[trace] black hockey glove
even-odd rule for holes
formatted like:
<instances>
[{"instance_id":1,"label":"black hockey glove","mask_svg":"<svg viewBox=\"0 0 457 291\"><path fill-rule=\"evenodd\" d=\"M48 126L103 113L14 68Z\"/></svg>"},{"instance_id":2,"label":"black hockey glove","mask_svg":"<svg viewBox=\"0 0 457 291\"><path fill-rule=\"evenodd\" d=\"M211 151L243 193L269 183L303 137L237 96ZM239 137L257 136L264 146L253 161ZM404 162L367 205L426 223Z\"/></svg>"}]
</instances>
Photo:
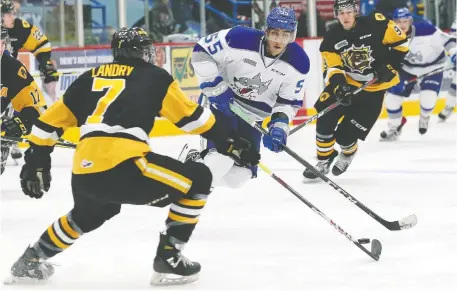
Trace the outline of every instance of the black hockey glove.
<instances>
[{"instance_id":1,"label":"black hockey glove","mask_svg":"<svg viewBox=\"0 0 457 291\"><path fill-rule=\"evenodd\" d=\"M377 78L377 82L382 83L386 82L390 82L397 74L397 71L389 64L379 67L376 72Z\"/></svg>"},{"instance_id":2,"label":"black hockey glove","mask_svg":"<svg viewBox=\"0 0 457 291\"><path fill-rule=\"evenodd\" d=\"M349 106L351 103L351 98L354 96L352 92L352 88L347 84L340 84L342 85L339 85L334 89L334 93L337 100L342 102L340 104L344 106Z\"/></svg>"},{"instance_id":3,"label":"black hockey glove","mask_svg":"<svg viewBox=\"0 0 457 291\"><path fill-rule=\"evenodd\" d=\"M238 165L243 166L248 166L246 167L254 166L258 164L260 160L260 154L258 150L248 141L242 138L238 137L231 137L224 143L216 143L216 148L219 153L226 155L232 158Z\"/></svg>"},{"instance_id":4,"label":"black hockey glove","mask_svg":"<svg viewBox=\"0 0 457 291\"><path fill-rule=\"evenodd\" d=\"M6 136L15 137L20 137L29 133L26 127L20 118L16 116L10 119L4 119L2 122L2 131L4 131Z\"/></svg>"},{"instance_id":5,"label":"black hockey glove","mask_svg":"<svg viewBox=\"0 0 457 291\"><path fill-rule=\"evenodd\" d=\"M30 147L26 152L24 157L25 163L21 171L20 176L21 182L21 186L23 193L33 198L40 199L43 195L43 189L46 193L50 189L51 177L50 168L51 170L51 160L50 153L43 150L38 149L32 143Z\"/></svg>"},{"instance_id":6,"label":"black hockey glove","mask_svg":"<svg viewBox=\"0 0 457 291\"><path fill-rule=\"evenodd\" d=\"M57 71L54 65L51 60L49 60L44 64L40 64L39 66L39 70L44 77L44 82L45 84L59 80L59 76Z\"/></svg>"}]
</instances>

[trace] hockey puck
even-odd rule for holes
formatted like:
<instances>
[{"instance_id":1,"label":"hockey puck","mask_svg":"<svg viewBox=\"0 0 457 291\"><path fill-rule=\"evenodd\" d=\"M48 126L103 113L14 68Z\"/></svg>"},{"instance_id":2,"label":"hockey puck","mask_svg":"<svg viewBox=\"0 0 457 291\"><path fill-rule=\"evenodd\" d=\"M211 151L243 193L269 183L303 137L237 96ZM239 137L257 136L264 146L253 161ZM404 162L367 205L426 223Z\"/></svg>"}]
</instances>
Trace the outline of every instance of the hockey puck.
<instances>
[{"instance_id":1,"label":"hockey puck","mask_svg":"<svg viewBox=\"0 0 457 291\"><path fill-rule=\"evenodd\" d=\"M358 239L358 242L361 244L366 244L370 243L370 239L368 238L361 238L363 239Z\"/></svg>"}]
</instances>

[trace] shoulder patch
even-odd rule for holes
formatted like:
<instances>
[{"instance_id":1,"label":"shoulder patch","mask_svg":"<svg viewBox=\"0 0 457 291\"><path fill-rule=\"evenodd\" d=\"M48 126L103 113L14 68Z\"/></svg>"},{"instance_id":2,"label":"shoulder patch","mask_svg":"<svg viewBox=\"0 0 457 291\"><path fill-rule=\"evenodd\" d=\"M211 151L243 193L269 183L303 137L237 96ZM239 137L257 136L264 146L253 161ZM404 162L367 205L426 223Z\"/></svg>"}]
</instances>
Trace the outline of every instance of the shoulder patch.
<instances>
[{"instance_id":1,"label":"shoulder patch","mask_svg":"<svg viewBox=\"0 0 457 291\"><path fill-rule=\"evenodd\" d=\"M31 26L26 20L22 20L22 24L24 28L30 28Z\"/></svg>"},{"instance_id":2,"label":"shoulder patch","mask_svg":"<svg viewBox=\"0 0 457 291\"><path fill-rule=\"evenodd\" d=\"M375 19L378 21L382 21L386 20L386 18L383 14L379 13L375 13Z\"/></svg>"},{"instance_id":3,"label":"shoulder patch","mask_svg":"<svg viewBox=\"0 0 457 291\"><path fill-rule=\"evenodd\" d=\"M24 79L27 79L27 72L24 66L21 66L18 71L18 76Z\"/></svg>"},{"instance_id":4,"label":"shoulder patch","mask_svg":"<svg viewBox=\"0 0 457 291\"><path fill-rule=\"evenodd\" d=\"M310 66L310 62L309 58L303 48L302 48L296 43L292 43L287 46L286 50L280 58L283 61L287 63L293 67L299 72L302 74L306 74L309 72Z\"/></svg>"},{"instance_id":5,"label":"shoulder patch","mask_svg":"<svg viewBox=\"0 0 457 291\"><path fill-rule=\"evenodd\" d=\"M2 87L0 91L0 97L7 97L8 95L8 87Z\"/></svg>"},{"instance_id":6,"label":"shoulder patch","mask_svg":"<svg viewBox=\"0 0 457 291\"><path fill-rule=\"evenodd\" d=\"M418 22L414 22L413 24L415 28L415 36L426 36L431 35L437 31L436 27L432 24L426 21L420 21Z\"/></svg>"},{"instance_id":7,"label":"shoulder patch","mask_svg":"<svg viewBox=\"0 0 457 291\"><path fill-rule=\"evenodd\" d=\"M259 51L260 39L265 34L261 31L254 29L242 26L236 26L229 31L226 36L226 41L229 47L237 49L243 49L253 51Z\"/></svg>"}]
</instances>

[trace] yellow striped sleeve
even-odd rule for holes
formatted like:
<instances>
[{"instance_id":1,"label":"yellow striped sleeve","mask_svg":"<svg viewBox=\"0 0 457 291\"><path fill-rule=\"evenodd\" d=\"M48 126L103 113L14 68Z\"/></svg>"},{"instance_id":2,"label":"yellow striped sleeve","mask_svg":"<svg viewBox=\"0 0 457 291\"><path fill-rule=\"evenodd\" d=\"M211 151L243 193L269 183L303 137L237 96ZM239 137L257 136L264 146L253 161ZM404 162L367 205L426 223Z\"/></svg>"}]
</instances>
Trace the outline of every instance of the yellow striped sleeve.
<instances>
[{"instance_id":1,"label":"yellow striped sleeve","mask_svg":"<svg viewBox=\"0 0 457 291\"><path fill-rule=\"evenodd\" d=\"M394 48L403 44L408 42L407 41L407 36L396 26L395 22L389 20L386 28L382 42L384 44Z\"/></svg>"},{"instance_id":2,"label":"yellow striped sleeve","mask_svg":"<svg viewBox=\"0 0 457 291\"><path fill-rule=\"evenodd\" d=\"M23 48L31 52L36 56L39 53L46 52L50 52L51 50L51 46L46 36L34 25L31 28L29 35L26 41L23 46Z\"/></svg>"},{"instance_id":3,"label":"yellow striped sleeve","mask_svg":"<svg viewBox=\"0 0 457 291\"><path fill-rule=\"evenodd\" d=\"M64 131L68 128L77 126L77 120L75 116L71 110L67 106L64 102L62 98L61 98L56 102L41 116L40 116L39 120L53 127L58 128L62 128Z\"/></svg>"},{"instance_id":4,"label":"yellow striped sleeve","mask_svg":"<svg viewBox=\"0 0 457 291\"><path fill-rule=\"evenodd\" d=\"M201 134L211 129L215 122L215 118L209 109L200 106L188 98L178 85L177 81L173 81L169 87L167 92L163 100L160 115L168 119L169 120L182 130L192 134Z\"/></svg>"}]
</instances>

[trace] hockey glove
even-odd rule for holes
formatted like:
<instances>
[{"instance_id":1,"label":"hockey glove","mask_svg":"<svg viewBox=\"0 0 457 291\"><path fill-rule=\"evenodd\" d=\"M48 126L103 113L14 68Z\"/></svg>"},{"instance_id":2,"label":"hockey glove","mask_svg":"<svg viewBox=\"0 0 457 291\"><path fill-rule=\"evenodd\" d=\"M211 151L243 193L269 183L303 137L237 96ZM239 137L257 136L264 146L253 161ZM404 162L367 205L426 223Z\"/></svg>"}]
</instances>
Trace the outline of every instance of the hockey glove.
<instances>
[{"instance_id":1,"label":"hockey glove","mask_svg":"<svg viewBox=\"0 0 457 291\"><path fill-rule=\"evenodd\" d=\"M273 114L272 119L268 124L269 135L263 135L263 143L265 147L272 151L277 153L283 151L283 145L286 145L289 132L288 117L282 113L277 114Z\"/></svg>"},{"instance_id":2,"label":"hockey glove","mask_svg":"<svg viewBox=\"0 0 457 291\"><path fill-rule=\"evenodd\" d=\"M50 188L51 178L50 167L51 169L51 160L50 153L43 150L38 149L32 143L30 147L26 152L24 157L25 163L21 171L20 176L21 182L21 186L23 193L33 198L39 199L44 195L43 191L47 192Z\"/></svg>"},{"instance_id":3,"label":"hockey glove","mask_svg":"<svg viewBox=\"0 0 457 291\"><path fill-rule=\"evenodd\" d=\"M229 104L233 101L234 95L233 91L228 87L226 83L221 76L217 76L214 81L208 82L204 82L199 86L205 96L208 98L209 103L213 105L214 107L225 115L231 117L235 115L230 109Z\"/></svg>"},{"instance_id":4,"label":"hockey glove","mask_svg":"<svg viewBox=\"0 0 457 291\"><path fill-rule=\"evenodd\" d=\"M334 90L334 94L337 100L340 101L341 101L341 105L345 106L349 106L351 103L351 99L353 96L352 90L350 86L346 84L341 84L343 85L338 85Z\"/></svg>"},{"instance_id":5,"label":"hockey glove","mask_svg":"<svg viewBox=\"0 0 457 291\"><path fill-rule=\"evenodd\" d=\"M51 82L55 82L59 80L59 76L57 71L54 65L51 60L49 60L44 64L40 64L39 66L39 70L44 77L44 83L46 84Z\"/></svg>"},{"instance_id":6,"label":"hockey glove","mask_svg":"<svg viewBox=\"0 0 457 291\"><path fill-rule=\"evenodd\" d=\"M397 72L391 65L387 64L388 65L382 66L376 71L377 79L379 83L389 82L396 77L397 73Z\"/></svg>"},{"instance_id":7,"label":"hockey glove","mask_svg":"<svg viewBox=\"0 0 457 291\"><path fill-rule=\"evenodd\" d=\"M254 166L258 164L260 160L260 155L258 151L249 141L239 137L234 136L229 138L226 142L222 143L216 143L216 148L218 152L224 155L231 157L238 165L243 166L248 166L246 167Z\"/></svg>"},{"instance_id":8,"label":"hockey glove","mask_svg":"<svg viewBox=\"0 0 457 291\"><path fill-rule=\"evenodd\" d=\"M4 131L6 136L15 137L22 137L20 136L25 135L29 132L28 131L26 127L20 118L16 116L10 119L3 120L1 128L3 132Z\"/></svg>"}]
</instances>

